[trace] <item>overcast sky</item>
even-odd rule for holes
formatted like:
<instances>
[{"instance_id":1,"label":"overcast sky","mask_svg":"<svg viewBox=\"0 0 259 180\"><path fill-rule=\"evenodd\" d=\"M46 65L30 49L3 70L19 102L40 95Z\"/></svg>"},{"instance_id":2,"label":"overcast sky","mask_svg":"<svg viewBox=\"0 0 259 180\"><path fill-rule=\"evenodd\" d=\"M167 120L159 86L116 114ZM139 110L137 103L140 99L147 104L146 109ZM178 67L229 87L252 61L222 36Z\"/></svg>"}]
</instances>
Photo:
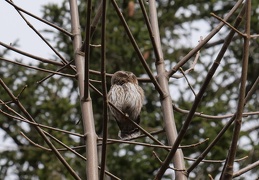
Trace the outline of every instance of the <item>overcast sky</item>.
<instances>
[{"instance_id":1,"label":"overcast sky","mask_svg":"<svg viewBox=\"0 0 259 180\"><path fill-rule=\"evenodd\" d=\"M4 43L9 44L19 40L18 44L20 49L31 53L38 56L49 57L52 52L33 31L24 21L17 12L10 4L3 0L0 0L0 20L1 24L0 33L0 41ZM24 0L14 0L15 4L37 16L42 17L42 5L49 3L61 3L62 0ZM44 23L39 22L28 16L26 16L32 25L38 30L42 30L47 27ZM12 53L12 57L21 57L21 55ZM0 50L3 50L3 47L0 46Z\"/></svg>"}]
</instances>

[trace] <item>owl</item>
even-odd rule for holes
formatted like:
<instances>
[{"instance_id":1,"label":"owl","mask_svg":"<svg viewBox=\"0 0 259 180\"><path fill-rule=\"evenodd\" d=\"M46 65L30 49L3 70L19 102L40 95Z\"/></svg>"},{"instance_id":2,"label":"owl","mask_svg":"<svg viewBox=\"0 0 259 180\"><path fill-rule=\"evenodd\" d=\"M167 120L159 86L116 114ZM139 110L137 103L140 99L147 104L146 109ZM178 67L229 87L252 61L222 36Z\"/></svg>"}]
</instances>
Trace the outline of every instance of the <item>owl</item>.
<instances>
[{"instance_id":1,"label":"owl","mask_svg":"<svg viewBox=\"0 0 259 180\"><path fill-rule=\"evenodd\" d=\"M140 122L140 114L144 99L144 93L142 88L138 85L138 81L136 77L132 72L122 71L118 71L114 73L111 79L111 87L108 93L108 100L116 107L120 110L128 117L132 120L139 124ZM110 105L110 110L118 125L120 130L118 134L119 137L124 140L136 137L141 134L140 133L139 129L132 124L129 120L122 115L115 109Z\"/></svg>"}]
</instances>

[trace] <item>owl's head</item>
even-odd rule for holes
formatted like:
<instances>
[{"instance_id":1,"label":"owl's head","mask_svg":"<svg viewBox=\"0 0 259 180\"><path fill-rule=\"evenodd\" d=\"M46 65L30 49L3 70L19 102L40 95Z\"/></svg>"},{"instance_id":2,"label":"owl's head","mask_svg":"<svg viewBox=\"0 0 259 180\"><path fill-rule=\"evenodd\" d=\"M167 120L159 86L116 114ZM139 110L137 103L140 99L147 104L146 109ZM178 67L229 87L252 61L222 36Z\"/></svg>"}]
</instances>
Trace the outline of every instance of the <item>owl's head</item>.
<instances>
[{"instance_id":1,"label":"owl's head","mask_svg":"<svg viewBox=\"0 0 259 180\"><path fill-rule=\"evenodd\" d=\"M123 85L125 83L126 83L130 82L134 84L138 84L138 82L137 78L132 72L124 71L118 71L114 73L111 79L111 84L114 85L112 84Z\"/></svg>"}]
</instances>

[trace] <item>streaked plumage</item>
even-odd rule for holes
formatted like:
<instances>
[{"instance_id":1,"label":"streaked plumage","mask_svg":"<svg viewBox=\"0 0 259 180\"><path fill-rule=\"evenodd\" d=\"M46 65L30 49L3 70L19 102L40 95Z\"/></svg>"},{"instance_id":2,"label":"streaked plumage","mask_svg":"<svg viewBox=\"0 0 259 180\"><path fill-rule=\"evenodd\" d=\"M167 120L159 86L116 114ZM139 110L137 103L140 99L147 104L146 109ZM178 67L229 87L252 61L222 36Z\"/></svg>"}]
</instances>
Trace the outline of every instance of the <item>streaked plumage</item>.
<instances>
[{"instance_id":1,"label":"streaked plumage","mask_svg":"<svg viewBox=\"0 0 259 180\"><path fill-rule=\"evenodd\" d=\"M111 81L111 88L108 94L108 100L113 104L127 116L132 120L139 124L140 122L140 114L143 103L144 98L144 94L142 89L138 84L137 78L136 77L133 73L124 71L119 71L113 74ZM135 137L139 135L140 135L140 133L139 129L134 126L131 122L122 115L115 109L112 107L110 107L111 112L114 117L115 118L120 129L118 136L122 139L127 139Z\"/></svg>"}]
</instances>

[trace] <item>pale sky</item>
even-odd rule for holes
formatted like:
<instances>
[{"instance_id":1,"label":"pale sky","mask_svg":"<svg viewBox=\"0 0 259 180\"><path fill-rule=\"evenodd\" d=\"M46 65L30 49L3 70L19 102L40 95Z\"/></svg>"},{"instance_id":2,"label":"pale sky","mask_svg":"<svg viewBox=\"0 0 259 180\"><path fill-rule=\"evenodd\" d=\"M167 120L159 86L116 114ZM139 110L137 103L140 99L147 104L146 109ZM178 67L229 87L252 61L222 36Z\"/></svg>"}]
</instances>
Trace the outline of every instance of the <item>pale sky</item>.
<instances>
[{"instance_id":1,"label":"pale sky","mask_svg":"<svg viewBox=\"0 0 259 180\"><path fill-rule=\"evenodd\" d=\"M46 58L53 54L52 52L33 31L24 21L18 13L10 4L5 1L1 0L0 3L0 20L1 24L0 33L0 41L7 44L13 43L14 41L19 40L18 44L20 49L31 53L35 55L44 57ZM14 0L15 4L37 16L42 17L42 5L52 2L53 3L61 3L63 0L53 0L55 1L47 0ZM39 31L44 29L47 27L45 24L38 21L26 15L27 20L29 20L32 25ZM12 53L12 57L20 57L25 58L17 53ZM4 48L0 46L0 51Z\"/></svg>"}]
</instances>

